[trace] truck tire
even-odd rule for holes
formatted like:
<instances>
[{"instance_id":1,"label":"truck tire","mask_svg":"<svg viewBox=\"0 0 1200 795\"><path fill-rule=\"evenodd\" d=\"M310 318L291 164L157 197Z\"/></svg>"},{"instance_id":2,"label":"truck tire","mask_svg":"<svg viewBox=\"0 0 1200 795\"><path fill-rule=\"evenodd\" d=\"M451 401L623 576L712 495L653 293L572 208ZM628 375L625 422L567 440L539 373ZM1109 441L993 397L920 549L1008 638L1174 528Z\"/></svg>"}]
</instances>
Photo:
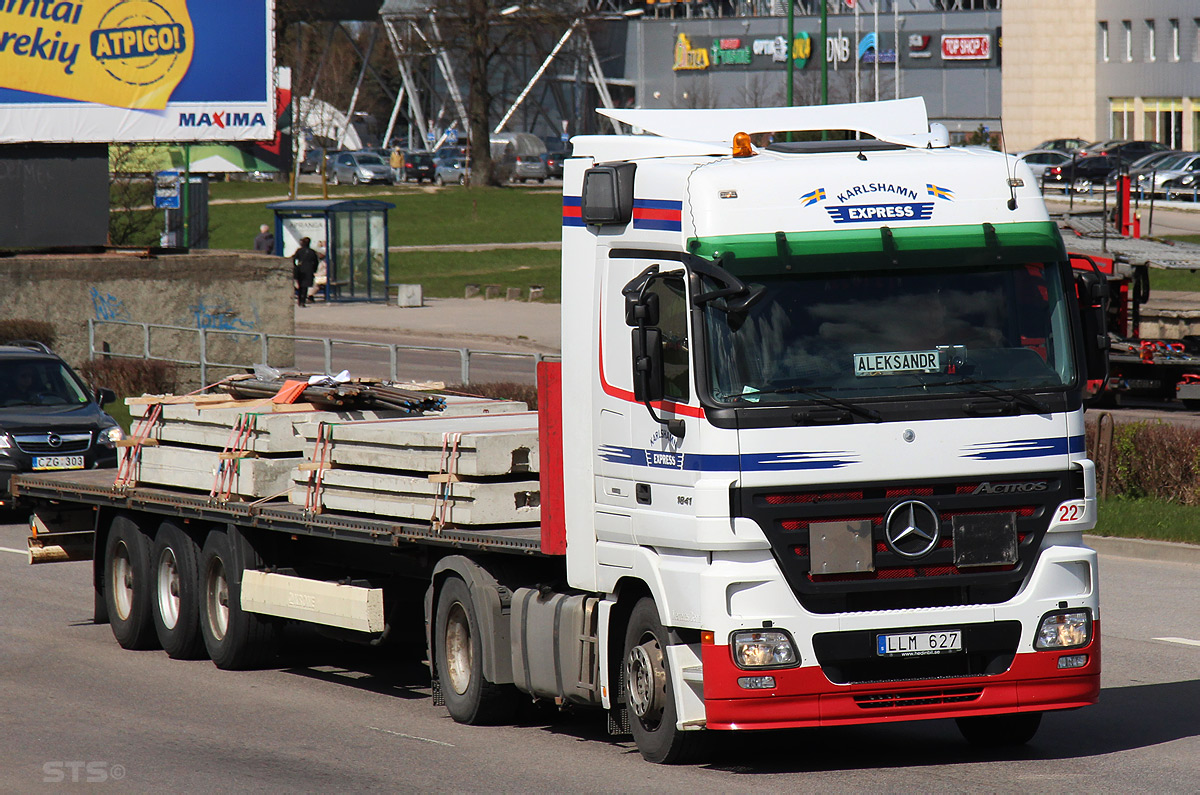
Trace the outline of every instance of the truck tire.
<instances>
[{"instance_id":1,"label":"truck tire","mask_svg":"<svg viewBox=\"0 0 1200 795\"><path fill-rule=\"evenodd\" d=\"M131 517L117 514L111 524L105 546L104 563L104 588L105 602L113 634L122 648L133 650L152 649L158 647L152 616L151 539Z\"/></svg>"},{"instance_id":2,"label":"truck tire","mask_svg":"<svg viewBox=\"0 0 1200 795\"><path fill-rule=\"evenodd\" d=\"M168 656L174 659L197 659L204 656L205 650L199 619L199 587L198 564L200 548L192 536L170 521L162 523L157 531L151 559L154 627L159 641Z\"/></svg>"},{"instance_id":3,"label":"truck tire","mask_svg":"<svg viewBox=\"0 0 1200 795\"><path fill-rule=\"evenodd\" d=\"M433 640L435 665L447 710L456 722L472 725L495 725L511 721L516 711L518 692L512 685L496 684L485 680L482 669L482 655L479 646L479 624L469 587L460 577L450 577L444 582L438 597Z\"/></svg>"},{"instance_id":4,"label":"truck tire","mask_svg":"<svg viewBox=\"0 0 1200 795\"><path fill-rule=\"evenodd\" d=\"M258 566L259 560L240 532L235 529L230 532L215 530L209 532L201 552L199 570L199 622L208 655L217 667L226 670L241 670L259 667L273 656L276 624L264 617L243 611L240 605L241 571Z\"/></svg>"},{"instance_id":5,"label":"truck tire","mask_svg":"<svg viewBox=\"0 0 1200 795\"><path fill-rule=\"evenodd\" d=\"M653 599L647 597L640 600L633 609L626 629L622 668L624 697L631 730L639 751L646 760L654 763L675 764L690 761L699 755L707 738L703 731L680 731L676 725L676 709L673 688L666 655L667 633L662 625Z\"/></svg>"},{"instance_id":6,"label":"truck tire","mask_svg":"<svg viewBox=\"0 0 1200 795\"><path fill-rule=\"evenodd\" d=\"M973 746L988 748L1000 748L1021 746L1029 742L1037 732L1042 716L1041 712L1028 712L1003 715L964 717L956 719L957 726L966 740Z\"/></svg>"}]
</instances>

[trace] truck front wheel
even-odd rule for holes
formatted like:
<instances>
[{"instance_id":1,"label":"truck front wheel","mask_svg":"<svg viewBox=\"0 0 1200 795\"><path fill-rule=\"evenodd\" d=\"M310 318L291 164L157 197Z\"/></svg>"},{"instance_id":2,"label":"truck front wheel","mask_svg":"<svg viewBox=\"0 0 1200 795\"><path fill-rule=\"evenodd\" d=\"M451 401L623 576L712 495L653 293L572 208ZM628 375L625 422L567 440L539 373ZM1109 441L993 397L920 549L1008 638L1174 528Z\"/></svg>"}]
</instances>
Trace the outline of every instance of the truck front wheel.
<instances>
[{"instance_id":1,"label":"truck front wheel","mask_svg":"<svg viewBox=\"0 0 1200 795\"><path fill-rule=\"evenodd\" d=\"M626 631L623 661L624 698L630 717L630 727L639 751L647 761L666 764L683 763L697 757L702 749L706 734L701 731L680 731L676 725L677 715L672 682L666 654L667 634L662 625L653 598L643 598L633 608Z\"/></svg>"},{"instance_id":2,"label":"truck front wheel","mask_svg":"<svg viewBox=\"0 0 1200 795\"><path fill-rule=\"evenodd\" d=\"M275 624L264 617L244 611L240 605L241 573L246 566L257 567L258 560L250 546L236 530L231 533L214 529L208 535L201 554L199 569L199 622L208 655L217 667L226 670L240 670L257 667L265 663L274 654Z\"/></svg>"},{"instance_id":3,"label":"truck front wheel","mask_svg":"<svg viewBox=\"0 0 1200 795\"><path fill-rule=\"evenodd\" d=\"M1036 733L1040 724L1042 713L1033 712L1002 715L964 717L956 719L957 726L966 740L973 746L992 748L1015 747L1028 743Z\"/></svg>"},{"instance_id":4,"label":"truck front wheel","mask_svg":"<svg viewBox=\"0 0 1200 795\"><path fill-rule=\"evenodd\" d=\"M156 647L156 638L152 616L151 538L128 516L118 515L112 521L105 547L104 567L105 577L104 595L113 635L123 648L133 650L151 649Z\"/></svg>"},{"instance_id":5,"label":"truck front wheel","mask_svg":"<svg viewBox=\"0 0 1200 795\"><path fill-rule=\"evenodd\" d=\"M486 725L503 723L511 719L515 710L517 691L513 686L491 683L483 675L478 621L469 586L459 577L449 577L439 592L433 642L433 653L440 686L448 712L457 722L472 725Z\"/></svg>"},{"instance_id":6,"label":"truck front wheel","mask_svg":"<svg viewBox=\"0 0 1200 795\"><path fill-rule=\"evenodd\" d=\"M199 623L198 591L199 587L198 570L199 547L190 535L171 522L164 522L157 531L152 558L153 567L154 615L155 631L164 650L172 659L195 659L203 656L205 650Z\"/></svg>"}]
</instances>

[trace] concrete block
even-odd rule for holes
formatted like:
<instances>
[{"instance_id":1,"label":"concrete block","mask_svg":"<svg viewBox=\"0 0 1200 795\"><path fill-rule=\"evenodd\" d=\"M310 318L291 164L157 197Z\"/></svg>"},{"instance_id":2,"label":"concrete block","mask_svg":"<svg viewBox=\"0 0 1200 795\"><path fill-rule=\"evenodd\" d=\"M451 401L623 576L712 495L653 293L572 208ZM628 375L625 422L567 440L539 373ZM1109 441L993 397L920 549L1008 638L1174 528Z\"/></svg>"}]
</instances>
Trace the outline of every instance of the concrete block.
<instances>
[{"instance_id":1,"label":"concrete block","mask_svg":"<svg viewBox=\"0 0 1200 795\"><path fill-rule=\"evenodd\" d=\"M338 424L329 429L333 443L329 451L335 465L426 473L451 472L465 476L494 476L537 473L539 462L537 412L522 413L456 417L423 417L351 424ZM307 450L308 460L316 460L315 444L320 425L310 422L300 429L311 445ZM453 434L460 434L456 445Z\"/></svg>"},{"instance_id":2,"label":"concrete block","mask_svg":"<svg viewBox=\"0 0 1200 795\"><path fill-rule=\"evenodd\" d=\"M419 307L423 306L423 289L421 284L398 284L400 285L392 285L397 288L397 300L396 305L400 307Z\"/></svg>"},{"instance_id":3,"label":"concrete block","mask_svg":"<svg viewBox=\"0 0 1200 795\"><path fill-rule=\"evenodd\" d=\"M141 449L141 464L137 480L145 485L162 485L205 492L211 491L220 460L218 451L158 446ZM288 489L298 458L249 458L227 462L235 467L232 493L250 499L258 499L280 494Z\"/></svg>"},{"instance_id":4,"label":"concrete block","mask_svg":"<svg viewBox=\"0 0 1200 795\"><path fill-rule=\"evenodd\" d=\"M506 291L506 300L511 301L520 301L522 294L521 288L509 287Z\"/></svg>"},{"instance_id":5,"label":"concrete block","mask_svg":"<svg viewBox=\"0 0 1200 795\"><path fill-rule=\"evenodd\" d=\"M481 295L481 289L479 284L466 284L465 287L464 297L468 299Z\"/></svg>"},{"instance_id":6,"label":"concrete block","mask_svg":"<svg viewBox=\"0 0 1200 795\"><path fill-rule=\"evenodd\" d=\"M500 285L490 284L484 287L484 295L485 299L495 299L499 297L501 288Z\"/></svg>"},{"instance_id":7,"label":"concrete block","mask_svg":"<svg viewBox=\"0 0 1200 795\"><path fill-rule=\"evenodd\" d=\"M544 297L544 287L541 285L531 285L529 289L528 301L541 301Z\"/></svg>"},{"instance_id":8,"label":"concrete block","mask_svg":"<svg viewBox=\"0 0 1200 795\"><path fill-rule=\"evenodd\" d=\"M435 511L442 517L441 504L435 499L442 484L430 482L426 477L332 469L324 472L320 502L326 510L427 521L433 520ZM445 501L444 522L457 525L480 525L540 522L540 496L538 480L512 482L459 482L448 484L448 495ZM293 504L304 505L309 473L296 471L290 499Z\"/></svg>"}]
</instances>

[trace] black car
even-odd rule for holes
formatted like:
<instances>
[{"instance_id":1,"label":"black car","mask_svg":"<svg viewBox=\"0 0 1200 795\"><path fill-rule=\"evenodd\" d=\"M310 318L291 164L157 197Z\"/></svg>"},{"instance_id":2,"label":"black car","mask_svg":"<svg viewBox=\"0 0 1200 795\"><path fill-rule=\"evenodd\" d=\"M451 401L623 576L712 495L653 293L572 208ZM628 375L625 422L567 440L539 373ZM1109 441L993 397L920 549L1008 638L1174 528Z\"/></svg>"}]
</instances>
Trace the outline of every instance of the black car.
<instances>
[{"instance_id":1,"label":"black car","mask_svg":"<svg viewBox=\"0 0 1200 795\"><path fill-rule=\"evenodd\" d=\"M1089 155L1058 166L1048 168L1044 171L1042 181L1044 186L1054 186L1069 187L1075 190L1088 190L1092 185L1102 183L1109 173L1121 166L1128 164L1128 160L1112 155Z\"/></svg>"},{"instance_id":2,"label":"black car","mask_svg":"<svg viewBox=\"0 0 1200 795\"><path fill-rule=\"evenodd\" d=\"M427 152L411 152L405 156L404 177L406 181L413 180L420 183L426 180L433 181L435 176L436 168L432 155Z\"/></svg>"},{"instance_id":3,"label":"black car","mask_svg":"<svg viewBox=\"0 0 1200 795\"><path fill-rule=\"evenodd\" d=\"M564 151L550 151L543 155L547 171L547 176L551 178L562 178L564 161L568 157L568 153Z\"/></svg>"},{"instance_id":4,"label":"black car","mask_svg":"<svg viewBox=\"0 0 1200 795\"><path fill-rule=\"evenodd\" d=\"M9 482L12 475L21 472L103 468L117 466L117 442L125 437L122 429L100 406L116 399L107 388L93 391L64 361L40 343L21 343L0 344L0 505L10 502Z\"/></svg>"},{"instance_id":5,"label":"black car","mask_svg":"<svg viewBox=\"0 0 1200 795\"><path fill-rule=\"evenodd\" d=\"M1164 144L1154 141L1130 141L1117 139L1098 142L1080 151L1089 155L1103 155L1118 156L1126 161L1131 162L1151 153L1168 150L1170 148Z\"/></svg>"}]
</instances>

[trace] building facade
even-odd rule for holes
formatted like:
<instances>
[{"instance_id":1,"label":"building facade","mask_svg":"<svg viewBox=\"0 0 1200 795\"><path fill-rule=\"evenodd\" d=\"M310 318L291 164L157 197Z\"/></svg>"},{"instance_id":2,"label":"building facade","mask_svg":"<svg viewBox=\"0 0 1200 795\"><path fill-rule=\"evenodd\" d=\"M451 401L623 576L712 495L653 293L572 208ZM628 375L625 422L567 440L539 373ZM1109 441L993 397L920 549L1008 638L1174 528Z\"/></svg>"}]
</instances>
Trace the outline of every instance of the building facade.
<instances>
[{"instance_id":1,"label":"building facade","mask_svg":"<svg viewBox=\"0 0 1200 795\"><path fill-rule=\"evenodd\" d=\"M1094 140L1117 138L1158 141L1177 149L1200 150L1200 4L1195 0L1143 0L1135 4L1126 0L1005 0L1001 18L1006 38L1003 84L1004 118L1011 148L1027 148L1047 138L1078 137Z\"/></svg>"},{"instance_id":2,"label":"building facade","mask_svg":"<svg viewBox=\"0 0 1200 795\"><path fill-rule=\"evenodd\" d=\"M796 105L820 103L820 53L823 46L828 58L828 99L832 103L924 96L931 120L946 124L954 139L962 139L982 128L995 133L1001 118L1001 14L999 10L938 10L930 4L879 2L879 14L868 0L859 3L859 14L843 13L828 16L826 41L822 44L819 15L802 13L796 14L792 47L794 59L793 100ZM787 20L785 16L733 16L709 18L639 18L629 26L623 66L638 108L756 107L786 105ZM904 11L901 5L925 9Z\"/></svg>"}]
</instances>

